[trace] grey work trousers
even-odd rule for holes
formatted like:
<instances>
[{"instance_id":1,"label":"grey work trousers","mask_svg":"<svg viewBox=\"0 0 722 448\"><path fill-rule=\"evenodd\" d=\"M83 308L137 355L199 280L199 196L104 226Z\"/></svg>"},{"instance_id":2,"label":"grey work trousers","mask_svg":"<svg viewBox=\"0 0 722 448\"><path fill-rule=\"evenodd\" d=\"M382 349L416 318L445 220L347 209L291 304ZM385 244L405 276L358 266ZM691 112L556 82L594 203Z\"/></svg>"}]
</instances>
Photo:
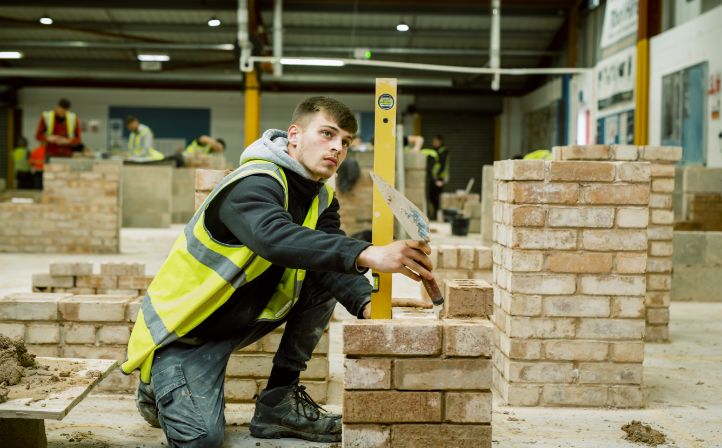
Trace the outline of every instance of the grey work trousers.
<instances>
[{"instance_id":1,"label":"grey work trousers","mask_svg":"<svg viewBox=\"0 0 722 448\"><path fill-rule=\"evenodd\" d=\"M178 341L156 351L151 372L151 387L154 392L160 425L166 436L171 447L218 447L223 443L225 422L224 411L224 383L226 367L232 352L237 349L252 344L286 321L286 325L280 345L273 359L273 365L299 371L304 370L331 317L336 301L327 291L314 284L310 275L304 283L299 299L284 320L273 322L257 322L239 331L233 338L224 340L203 341L197 346Z\"/></svg>"}]
</instances>

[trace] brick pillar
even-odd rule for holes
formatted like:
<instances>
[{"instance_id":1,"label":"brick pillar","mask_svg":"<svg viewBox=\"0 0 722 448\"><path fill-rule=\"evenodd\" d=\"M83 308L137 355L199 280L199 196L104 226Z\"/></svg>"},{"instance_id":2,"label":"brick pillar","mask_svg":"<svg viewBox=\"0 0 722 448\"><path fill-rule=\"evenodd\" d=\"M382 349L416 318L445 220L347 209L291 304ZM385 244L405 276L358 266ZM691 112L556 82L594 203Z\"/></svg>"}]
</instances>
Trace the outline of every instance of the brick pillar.
<instances>
[{"instance_id":1,"label":"brick pillar","mask_svg":"<svg viewBox=\"0 0 722 448\"><path fill-rule=\"evenodd\" d=\"M647 161L651 163L651 192L649 204L647 278L647 288L645 300L646 312L646 325L645 340L651 342L669 341L669 306L671 301L673 232L674 216L672 204L672 195L674 190L675 164L682 158L682 147L661 147L625 145L591 145L589 146L578 146L558 147L554 149L554 160L605 160L628 161Z\"/></svg>"},{"instance_id":2,"label":"brick pillar","mask_svg":"<svg viewBox=\"0 0 722 448\"><path fill-rule=\"evenodd\" d=\"M643 404L641 394L644 327L648 207L650 192L650 164L635 162L583 162L507 160L495 163L494 321L495 325L494 385L506 403L522 406L596 406L637 407Z\"/></svg>"},{"instance_id":3,"label":"brick pillar","mask_svg":"<svg viewBox=\"0 0 722 448\"><path fill-rule=\"evenodd\" d=\"M492 370L491 359L493 326L486 316L492 291L489 284L479 280L447 281L445 319L407 319L350 321L344 325L344 344L345 362L343 447L382 448L456 446L491 447L491 424L492 396L490 391Z\"/></svg>"}]
</instances>

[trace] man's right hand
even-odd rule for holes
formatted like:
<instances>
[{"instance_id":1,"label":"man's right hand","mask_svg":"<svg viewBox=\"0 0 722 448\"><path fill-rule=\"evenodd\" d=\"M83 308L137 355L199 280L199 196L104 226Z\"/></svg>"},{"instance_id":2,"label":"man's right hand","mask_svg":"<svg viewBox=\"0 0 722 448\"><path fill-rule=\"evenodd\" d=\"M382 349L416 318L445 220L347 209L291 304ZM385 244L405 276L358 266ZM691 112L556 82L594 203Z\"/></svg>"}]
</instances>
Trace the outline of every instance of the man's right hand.
<instances>
[{"instance_id":1,"label":"man's right hand","mask_svg":"<svg viewBox=\"0 0 722 448\"><path fill-rule=\"evenodd\" d=\"M403 274L416 281L421 281L421 276L431 280L434 278L431 272L433 268L431 261L427 255L431 253L431 249L427 243L413 240L401 240L382 246L370 246L361 252L357 258L357 265L370 268L378 271L392 273L394 272Z\"/></svg>"}]
</instances>

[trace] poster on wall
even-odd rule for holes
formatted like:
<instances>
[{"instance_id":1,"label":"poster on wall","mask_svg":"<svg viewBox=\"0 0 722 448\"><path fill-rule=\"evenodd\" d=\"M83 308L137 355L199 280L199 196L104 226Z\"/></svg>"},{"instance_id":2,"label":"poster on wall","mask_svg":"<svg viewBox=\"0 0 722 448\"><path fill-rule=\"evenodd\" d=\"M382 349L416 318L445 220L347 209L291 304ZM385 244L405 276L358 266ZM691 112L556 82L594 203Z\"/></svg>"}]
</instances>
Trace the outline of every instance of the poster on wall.
<instances>
[{"instance_id":1,"label":"poster on wall","mask_svg":"<svg viewBox=\"0 0 722 448\"><path fill-rule=\"evenodd\" d=\"M613 107L629 105L633 107L636 70L636 47L631 47L627 49L601 61L596 65L597 83L597 109L600 114L604 113L605 109L609 109Z\"/></svg>"},{"instance_id":2,"label":"poster on wall","mask_svg":"<svg viewBox=\"0 0 722 448\"><path fill-rule=\"evenodd\" d=\"M720 108L721 104L720 97L720 83L721 85L720 73L715 74L711 74L709 78L709 87L707 93L709 97L710 113L710 120L720 120Z\"/></svg>"},{"instance_id":3,"label":"poster on wall","mask_svg":"<svg viewBox=\"0 0 722 448\"><path fill-rule=\"evenodd\" d=\"M607 0L601 39L600 46L604 49L612 46L631 35L635 35L637 31L638 15L638 0Z\"/></svg>"},{"instance_id":4,"label":"poster on wall","mask_svg":"<svg viewBox=\"0 0 722 448\"><path fill-rule=\"evenodd\" d=\"M596 144L634 144L634 110L627 110L621 112L612 114L597 120L597 135Z\"/></svg>"}]
</instances>

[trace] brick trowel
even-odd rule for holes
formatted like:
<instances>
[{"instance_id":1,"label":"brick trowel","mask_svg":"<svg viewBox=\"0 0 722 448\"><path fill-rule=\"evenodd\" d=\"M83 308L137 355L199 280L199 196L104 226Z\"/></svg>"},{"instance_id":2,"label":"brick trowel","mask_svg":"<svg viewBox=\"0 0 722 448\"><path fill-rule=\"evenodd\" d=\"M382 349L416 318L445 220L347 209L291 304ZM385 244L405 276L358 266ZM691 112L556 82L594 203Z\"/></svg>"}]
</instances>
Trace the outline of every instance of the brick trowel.
<instances>
[{"instance_id":1,"label":"brick trowel","mask_svg":"<svg viewBox=\"0 0 722 448\"><path fill-rule=\"evenodd\" d=\"M397 190L371 172L370 174L376 187L398 221L403 229L407 232L410 238L419 241L430 242L430 232L428 218L416 206ZM436 281L427 279L422 276L422 282L426 290L434 305L440 305L444 303L444 298Z\"/></svg>"}]
</instances>

